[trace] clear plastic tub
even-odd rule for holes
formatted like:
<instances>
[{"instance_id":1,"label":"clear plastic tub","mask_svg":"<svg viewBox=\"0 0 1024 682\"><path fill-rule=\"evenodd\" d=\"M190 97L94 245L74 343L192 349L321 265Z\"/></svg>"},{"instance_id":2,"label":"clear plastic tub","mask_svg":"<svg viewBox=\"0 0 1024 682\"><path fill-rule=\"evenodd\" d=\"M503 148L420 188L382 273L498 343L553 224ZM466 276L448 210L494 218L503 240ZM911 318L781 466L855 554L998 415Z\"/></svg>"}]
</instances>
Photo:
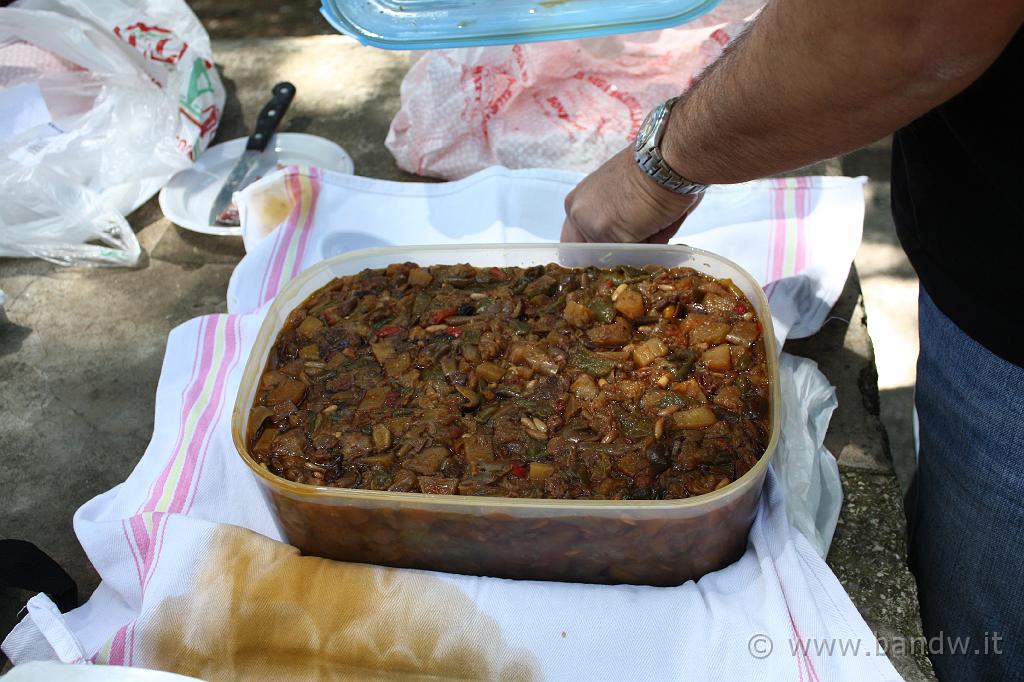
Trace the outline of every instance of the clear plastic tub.
<instances>
[{"instance_id":1,"label":"clear plastic tub","mask_svg":"<svg viewBox=\"0 0 1024 682\"><path fill-rule=\"evenodd\" d=\"M712 253L684 246L583 244L531 244L527 245L459 245L374 248L344 254L311 267L289 283L271 304L246 366L231 419L235 447L272 498L288 540L306 554L347 561L519 579L659 585L677 585L728 565L743 553L766 473L780 434L777 349L767 301L758 283L737 265ZM749 472L721 490L685 500L621 501L485 498L345 489L300 484L275 476L248 455L245 426L271 348L289 313L315 291L337 277L408 260L423 265L466 263L476 266L532 266L555 262L567 267L630 265L689 266L718 278L730 277L755 307L761 321L771 381L771 436L765 454Z\"/></svg>"},{"instance_id":2,"label":"clear plastic tub","mask_svg":"<svg viewBox=\"0 0 1024 682\"><path fill-rule=\"evenodd\" d=\"M321 13L336 30L374 47L399 50L414 50L508 44L580 38L663 29L689 22L711 10L720 0L653 0L611 3L601 0L322 0Z\"/></svg>"}]
</instances>

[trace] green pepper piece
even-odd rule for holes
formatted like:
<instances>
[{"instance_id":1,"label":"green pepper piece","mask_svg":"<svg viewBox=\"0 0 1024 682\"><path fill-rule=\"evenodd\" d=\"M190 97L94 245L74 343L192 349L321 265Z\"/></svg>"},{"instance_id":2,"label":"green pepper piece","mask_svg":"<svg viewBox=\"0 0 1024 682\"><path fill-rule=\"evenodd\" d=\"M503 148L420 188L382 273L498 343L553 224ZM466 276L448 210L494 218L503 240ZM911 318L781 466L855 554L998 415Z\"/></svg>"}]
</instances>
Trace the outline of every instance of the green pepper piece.
<instances>
[{"instance_id":1,"label":"green pepper piece","mask_svg":"<svg viewBox=\"0 0 1024 682\"><path fill-rule=\"evenodd\" d=\"M480 410L475 417L476 423L484 424L488 423L495 413L500 409L500 405L490 405Z\"/></svg>"},{"instance_id":2,"label":"green pepper piece","mask_svg":"<svg viewBox=\"0 0 1024 682\"><path fill-rule=\"evenodd\" d=\"M427 381L444 382L445 378L443 370L439 364L434 364L422 371L421 378Z\"/></svg>"},{"instance_id":3,"label":"green pepper piece","mask_svg":"<svg viewBox=\"0 0 1024 682\"><path fill-rule=\"evenodd\" d=\"M432 301L430 295L422 291L417 293L413 302L413 315L416 319L429 309Z\"/></svg>"},{"instance_id":4,"label":"green pepper piece","mask_svg":"<svg viewBox=\"0 0 1024 682\"><path fill-rule=\"evenodd\" d=\"M752 363L752 359L749 353L743 353L739 358L736 365L736 371L745 371L751 368Z\"/></svg>"},{"instance_id":5,"label":"green pepper piece","mask_svg":"<svg viewBox=\"0 0 1024 682\"><path fill-rule=\"evenodd\" d=\"M516 334L528 334L533 330L527 322L520 320L513 320L509 325Z\"/></svg>"},{"instance_id":6,"label":"green pepper piece","mask_svg":"<svg viewBox=\"0 0 1024 682\"><path fill-rule=\"evenodd\" d=\"M671 365L671 372L673 376L678 382L686 379L690 373L697 358L696 354L693 350L686 348L672 353L667 359Z\"/></svg>"},{"instance_id":7,"label":"green pepper piece","mask_svg":"<svg viewBox=\"0 0 1024 682\"><path fill-rule=\"evenodd\" d=\"M497 397L504 398L517 398L521 397L521 393L508 387L500 386L495 389L495 393Z\"/></svg>"},{"instance_id":8,"label":"green pepper piece","mask_svg":"<svg viewBox=\"0 0 1024 682\"><path fill-rule=\"evenodd\" d=\"M318 316L318 315L329 307L333 306L337 302L332 299L329 296L328 299L318 304L314 307L309 310L308 315Z\"/></svg>"},{"instance_id":9,"label":"green pepper piece","mask_svg":"<svg viewBox=\"0 0 1024 682\"><path fill-rule=\"evenodd\" d=\"M552 401L546 401L527 399L516 400L516 405L529 414L540 417L549 417L555 414L555 407Z\"/></svg>"},{"instance_id":10,"label":"green pepper piece","mask_svg":"<svg viewBox=\"0 0 1024 682\"><path fill-rule=\"evenodd\" d=\"M647 273L637 268L629 266L621 266L610 273L610 277L613 283L617 285L624 283L635 283L652 278L652 273Z\"/></svg>"},{"instance_id":11,"label":"green pepper piece","mask_svg":"<svg viewBox=\"0 0 1024 682\"><path fill-rule=\"evenodd\" d=\"M607 376L614 368L614 364L597 356L582 348L578 348L570 353L568 357L568 364L595 376Z\"/></svg>"},{"instance_id":12,"label":"green pepper piece","mask_svg":"<svg viewBox=\"0 0 1024 682\"><path fill-rule=\"evenodd\" d=\"M547 453L545 444L531 438L528 443L526 451L524 454L523 459L530 462L540 461L546 457Z\"/></svg>"},{"instance_id":13,"label":"green pepper piece","mask_svg":"<svg viewBox=\"0 0 1024 682\"><path fill-rule=\"evenodd\" d=\"M334 370L328 370L321 373L310 377L310 380L314 383L321 383L326 382L338 376L338 372Z\"/></svg>"},{"instance_id":14,"label":"green pepper piece","mask_svg":"<svg viewBox=\"0 0 1024 682\"><path fill-rule=\"evenodd\" d=\"M666 408L675 405L682 406L686 404L686 402L683 398L673 391L669 391L659 403L659 408Z\"/></svg>"},{"instance_id":15,"label":"green pepper piece","mask_svg":"<svg viewBox=\"0 0 1024 682\"><path fill-rule=\"evenodd\" d=\"M479 344L481 337L481 330L477 329L471 329L463 332L460 338L463 343L467 345L474 345Z\"/></svg>"},{"instance_id":16,"label":"green pepper piece","mask_svg":"<svg viewBox=\"0 0 1024 682\"><path fill-rule=\"evenodd\" d=\"M629 413L623 413L618 418L622 433L628 438L636 440L648 437L653 435L653 425L650 419L642 416Z\"/></svg>"},{"instance_id":17,"label":"green pepper piece","mask_svg":"<svg viewBox=\"0 0 1024 682\"><path fill-rule=\"evenodd\" d=\"M559 311L564 308L567 298L567 294L563 293L552 302L545 306L542 312L549 313Z\"/></svg>"},{"instance_id":18,"label":"green pepper piece","mask_svg":"<svg viewBox=\"0 0 1024 682\"><path fill-rule=\"evenodd\" d=\"M607 297L599 297L592 300L588 307L591 312L598 321L606 324L614 322L616 313L613 302Z\"/></svg>"}]
</instances>

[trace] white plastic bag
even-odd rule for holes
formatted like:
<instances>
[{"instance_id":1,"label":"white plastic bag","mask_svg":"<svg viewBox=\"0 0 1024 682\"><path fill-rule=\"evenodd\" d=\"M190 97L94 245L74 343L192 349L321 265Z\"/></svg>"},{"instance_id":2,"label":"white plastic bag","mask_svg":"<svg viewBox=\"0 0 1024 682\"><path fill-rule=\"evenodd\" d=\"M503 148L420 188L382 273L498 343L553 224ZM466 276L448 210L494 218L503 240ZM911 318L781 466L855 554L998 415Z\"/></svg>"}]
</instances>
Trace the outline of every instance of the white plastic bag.
<instances>
[{"instance_id":1,"label":"white plastic bag","mask_svg":"<svg viewBox=\"0 0 1024 682\"><path fill-rule=\"evenodd\" d=\"M0 12L0 107L6 107L21 114L20 125L0 127L0 255L41 257L61 264L134 265L140 253L139 242L123 217L156 193L175 172L187 167L212 139L223 110L224 89L213 65L208 35L183 0L23 0Z\"/></svg>"},{"instance_id":2,"label":"white plastic bag","mask_svg":"<svg viewBox=\"0 0 1024 682\"><path fill-rule=\"evenodd\" d=\"M792 525L801 531L822 558L826 556L836 527L842 503L842 487L836 459L823 444L831 416L838 404L834 389L813 361L783 352L780 356L780 388L782 400L782 429L774 467L785 492L787 517Z\"/></svg>"},{"instance_id":3,"label":"white plastic bag","mask_svg":"<svg viewBox=\"0 0 1024 682\"><path fill-rule=\"evenodd\" d=\"M463 49L448 49L426 52L412 67L401 85L401 108L392 123L385 143L402 169L419 174L456 180L495 164L513 168L541 167L590 172L631 141L647 112L661 101L681 93L744 27L746 21L763 4L763 0L723 0L712 12L676 29L595 39Z\"/></svg>"}]
</instances>

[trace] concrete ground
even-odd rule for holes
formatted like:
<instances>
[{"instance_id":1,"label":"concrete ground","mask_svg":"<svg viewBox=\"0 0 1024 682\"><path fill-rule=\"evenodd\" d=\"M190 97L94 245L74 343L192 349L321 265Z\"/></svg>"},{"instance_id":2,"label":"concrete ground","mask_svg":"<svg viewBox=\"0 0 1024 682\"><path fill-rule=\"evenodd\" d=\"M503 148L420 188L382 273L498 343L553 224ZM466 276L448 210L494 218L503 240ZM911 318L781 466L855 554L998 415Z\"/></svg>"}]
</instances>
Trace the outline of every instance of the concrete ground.
<instances>
[{"instance_id":1,"label":"concrete ground","mask_svg":"<svg viewBox=\"0 0 1024 682\"><path fill-rule=\"evenodd\" d=\"M881 420L887 436L894 466L901 490L905 495L916 467L912 422L913 397L918 349L917 314L918 279L898 241L890 207L891 138L887 137L852 153L801 169L793 174L843 175L852 177L866 176L868 181L865 187L865 218L862 244L855 258L871 332L877 368Z\"/></svg>"}]
</instances>

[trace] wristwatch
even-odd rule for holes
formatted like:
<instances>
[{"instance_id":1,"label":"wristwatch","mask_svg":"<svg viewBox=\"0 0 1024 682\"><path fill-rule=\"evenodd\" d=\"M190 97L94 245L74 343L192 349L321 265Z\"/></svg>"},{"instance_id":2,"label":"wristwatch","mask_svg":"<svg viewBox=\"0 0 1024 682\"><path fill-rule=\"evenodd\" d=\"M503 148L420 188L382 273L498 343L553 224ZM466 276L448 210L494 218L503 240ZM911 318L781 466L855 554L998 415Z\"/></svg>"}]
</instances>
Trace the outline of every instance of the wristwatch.
<instances>
[{"instance_id":1,"label":"wristwatch","mask_svg":"<svg viewBox=\"0 0 1024 682\"><path fill-rule=\"evenodd\" d=\"M635 142L635 159L642 170L661 186L675 193L685 195L699 195L707 189L708 185L690 181L672 169L662 156L660 147L672 108L680 98L674 97L659 105L650 112L640 127Z\"/></svg>"}]
</instances>

